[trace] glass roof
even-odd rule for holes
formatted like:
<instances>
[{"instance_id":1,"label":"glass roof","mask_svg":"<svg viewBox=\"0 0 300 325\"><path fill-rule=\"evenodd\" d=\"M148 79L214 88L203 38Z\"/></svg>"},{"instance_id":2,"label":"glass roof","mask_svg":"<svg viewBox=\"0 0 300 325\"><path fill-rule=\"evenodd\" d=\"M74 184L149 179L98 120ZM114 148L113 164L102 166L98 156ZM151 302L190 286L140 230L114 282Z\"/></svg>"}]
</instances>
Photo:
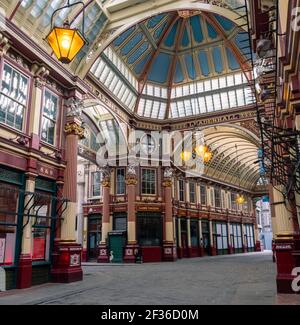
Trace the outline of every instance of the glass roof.
<instances>
[{"instance_id":1,"label":"glass roof","mask_svg":"<svg viewBox=\"0 0 300 325\"><path fill-rule=\"evenodd\" d=\"M131 27L116 38L104 51L96 61L90 71L91 75L98 80L129 110L143 117L159 120L179 118L209 113L216 111L241 107L253 104L255 99L249 86L247 78L241 68L250 57L250 49L249 34L240 29L235 23L222 16L207 12L176 11L157 15L139 23Z\"/></svg>"}]
</instances>

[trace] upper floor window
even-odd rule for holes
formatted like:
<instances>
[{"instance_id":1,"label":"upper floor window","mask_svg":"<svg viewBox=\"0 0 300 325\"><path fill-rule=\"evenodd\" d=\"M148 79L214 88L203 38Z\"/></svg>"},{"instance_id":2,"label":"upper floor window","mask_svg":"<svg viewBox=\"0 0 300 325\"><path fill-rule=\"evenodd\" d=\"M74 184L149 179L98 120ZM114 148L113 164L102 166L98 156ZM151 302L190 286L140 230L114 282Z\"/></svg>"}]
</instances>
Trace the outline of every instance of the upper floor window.
<instances>
[{"instance_id":1,"label":"upper floor window","mask_svg":"<svg viewBox=\"0 0 300 325\"><path fill-rule=\"evenodd\" d=\"M44 141L52 145L54 145L55 141L55 129L57 116L58 104L58 97L54 95L50 92L47 90L45 90L43 106L43 115L42 122L41 139Z\"/></svg>"},{"instance_id":2,"label":"upper floor window","mask_svg":"<svg viewBox=\"0 0 300 325\"><path fill-rule=\"evenodd\" d=\"M92 195L93 197L100 196L101 194L101 173L98 171L92 173Z\"/></svg>"},{"instance_id":3,"label":"upper floor window","mask_svg":"<svg viewBox=\"0 0 300 325\"><path fill-rule=\"evenodd\" d=\"M119 195L125 194L125 169L123 168L118 168L116 171L116 194Z\"/></svg>"},{"instance_id":4,"label":"upper floor window","mask_svg":"<svg viewBox=\"0 0 300 325\"><path fill-rule=\"evenodd\" d=\"M221 192L220 188L216 188L214 189L215 203L215 207L220 208L221 208Z\"/></svg>"},{"instance_id":5,"label":"upper floor window","mask_svg":"<svg viewBox=\"0 0 300 325\"><path fill-rule=\"evenodd\" d=\"M206 186L204 185L200 185L200 201L201 205L206 205Z\"/></svg>"},{"instance_id":6,"label":"upper floor window","mask_svg":"<svg viewBox=\"0 0 300 325\"><path fill-rule=\"evenodd\" d=\"M152 154L155 150L156 146L155 145L155 141L153 137L149 134L147 134L143 136L141 140L141 147L144 154L148 155Z\"/></svg>"},{"instance_id":7,"label":"upper floor window","mask_svg":"<svg viewBox=\"0 0 300 325\"><path fill-rule=\"evenodd\" d=\"M4 64L3 74L2 81L0 97L0 122L10 126L19 130L23 130L23 125L24 117L28 99L28 85L29 81L27 77L16 70L8 64Z\"/></svg>"},{"instance_id":8,"label":"upper floor window","mask_svg":"<svg viewBox=\"0 0 300 325\"><path fill-rule=\"evenodd\" d=\"M155 195L156 193L156 171L153 169L142 169L142 194L146 194Z\"/></svg>"},{"instance_id":9,"label":"upper floor window","mask_svg":"<svg viewBox=\"0 0 300 325\"><path fill-rule=\"evenodd\" d=\"M190 202L192 203L196 203L196 187L194 182L190 182L189 185L189 192Z\"/></svg>"},{"instance_id":10,"label":"upper floor window","mask_svg":"<svg viewBox=\"0 0 300 325\"><path fill-rule=\"evenodd\" d=\"M182 201L182 203L185 199L185 181L182 179L180 179L179 182L179 201Z\"/></svg>"},{"instance_id":11,"label":"upper floor window","mask_svg":"<svg viewBox=\"0 0 300 325\"><path fill-rule=\"evenodd\" d=\"M237 205L236 200L237 198L235 193L231 193L231 209L233 210L237 210Z\"/></svg>"}]
</instances>

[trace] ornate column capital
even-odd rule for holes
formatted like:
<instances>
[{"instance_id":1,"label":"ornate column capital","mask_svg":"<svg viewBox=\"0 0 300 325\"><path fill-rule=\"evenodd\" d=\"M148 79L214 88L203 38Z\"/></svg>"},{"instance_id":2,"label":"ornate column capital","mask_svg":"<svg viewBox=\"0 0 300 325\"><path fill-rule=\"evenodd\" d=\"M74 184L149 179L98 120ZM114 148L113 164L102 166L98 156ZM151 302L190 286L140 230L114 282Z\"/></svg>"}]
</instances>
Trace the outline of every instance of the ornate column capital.
<instances>
[{"instance_id":1,"label":"ornate column capital","mask_svg":"<svg viewBox=\"0 0 300 325\"><path fill-rule=\"evenodd\" d=\"M31 68L31 72L33 73L34 77L34 86L41 89L45 86L47 77L49 76L50 72L50 71L45 65L41 65L37 63L34 63Z\"/></svg>"},{"instance_id":2,"label":"ornate column capital","mask_svg":"<svg viewBox=\"0 0 300 325\"><path fill-rule=\"evenodd\" d=\"M168 167L166 169L165 167L164 173L163 186L166 187L170 187L172 186L172 182L173 172L172 168Z\"/></svg>"},{"instance_id":3,"label":"ornate column capital","mask_svg":"<svg viewBox=\"0 0 300 325\"><path fill-rule=\"evenodd\" d=\"M137 185L137 176L135 168L135 165L134 164L130 164L128 167L126 178L126 184L129 185Z\"/></svg>"},{"instance_id":4,"label":"ornate column capital","mask_svg":"<svg viewBox=\"0 0 300 325\"><path fill-rule=\"evenodd\" d=\"M73 134L77 135L81 140L82 138L83 140L85 131L84 129L81 125L82 123L76 119L73 120L69 121L68 121L64 128L65 133L68 135Z\"/></svg>"},{"instance_id":5,"label":"ornate column capital","mask_svg":"<svg viewBox=\"0 0 300 325\"><path fill-rule=\"evenodd\" d=\"M110 187L110 179L111 171L109 167L107 166L108 167L104 167L100 169L101 173L102 173L102 177L101 184L103 188L107 188Z\"/></svg>"},{"instance_id":6,"label":"ornate column capital","mask_svg":"<svg viewBox=\"0 0 300 325\"><path fill-rule=\"evenodd\" d=\"M5 36L0 32L0 57L7 53L11 45L8 38Z\"/></svg>"}]
</instances>

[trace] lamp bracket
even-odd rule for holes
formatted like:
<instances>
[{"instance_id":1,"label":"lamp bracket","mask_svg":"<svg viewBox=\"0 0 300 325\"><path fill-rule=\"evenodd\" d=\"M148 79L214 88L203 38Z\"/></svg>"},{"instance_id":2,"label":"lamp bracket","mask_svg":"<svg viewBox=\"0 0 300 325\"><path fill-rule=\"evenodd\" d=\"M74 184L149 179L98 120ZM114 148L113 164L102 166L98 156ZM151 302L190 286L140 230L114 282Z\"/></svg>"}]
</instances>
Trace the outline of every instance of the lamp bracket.
<instances>
[{"instance_id":1,"label":"lamp bracket","mask_svg":"<svg viewBox=\"0 0 300 325\"><path fill-rule=\"evenodd\" d=\"M85 28L84 30L85 22L85 6L84 2L80 1L75 2L71 4L70 5L70 0L68 0L66 5L55 10L52 15L51 18L51 31L53 28L53 22L54 18L57 14L60 11L64 9L73 7L78 5L82 5L82 13L83 17L82 22L82 35L85 39Z\"/></svg>"}]
</instances>

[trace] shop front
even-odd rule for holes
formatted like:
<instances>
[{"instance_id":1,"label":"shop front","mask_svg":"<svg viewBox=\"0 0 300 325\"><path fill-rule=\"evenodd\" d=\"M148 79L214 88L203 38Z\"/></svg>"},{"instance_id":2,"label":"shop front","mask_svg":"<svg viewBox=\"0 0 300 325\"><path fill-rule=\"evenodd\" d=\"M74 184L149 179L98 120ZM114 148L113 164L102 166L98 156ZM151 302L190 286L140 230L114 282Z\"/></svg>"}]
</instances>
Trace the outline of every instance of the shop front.
<instances>
[{"instance_id":1,"label":"shop front","mask_svg":"<svg viewBox=\"0 0 300 325\"><path fill-rule=\"evenodd\" d=\"M88 261L96 261L99 254L99 246L101 239L102 220L102 216L99 214L92 214L88 216L88 232L87 253L87 257Z\"/></svg>"},{"instance_id":2,"label":"shop front","mask_svg":"<svg viewBox=\"0 0 300 325\"><path fill-rule=\"evenodd\" d=\"M157 262L162 261L162 259L163 223L162 217L160 213L148 212L139 212L137 215L137 233L138 243L142 253L143 261L146 262Z\"/></svg>"}]
</instances>

